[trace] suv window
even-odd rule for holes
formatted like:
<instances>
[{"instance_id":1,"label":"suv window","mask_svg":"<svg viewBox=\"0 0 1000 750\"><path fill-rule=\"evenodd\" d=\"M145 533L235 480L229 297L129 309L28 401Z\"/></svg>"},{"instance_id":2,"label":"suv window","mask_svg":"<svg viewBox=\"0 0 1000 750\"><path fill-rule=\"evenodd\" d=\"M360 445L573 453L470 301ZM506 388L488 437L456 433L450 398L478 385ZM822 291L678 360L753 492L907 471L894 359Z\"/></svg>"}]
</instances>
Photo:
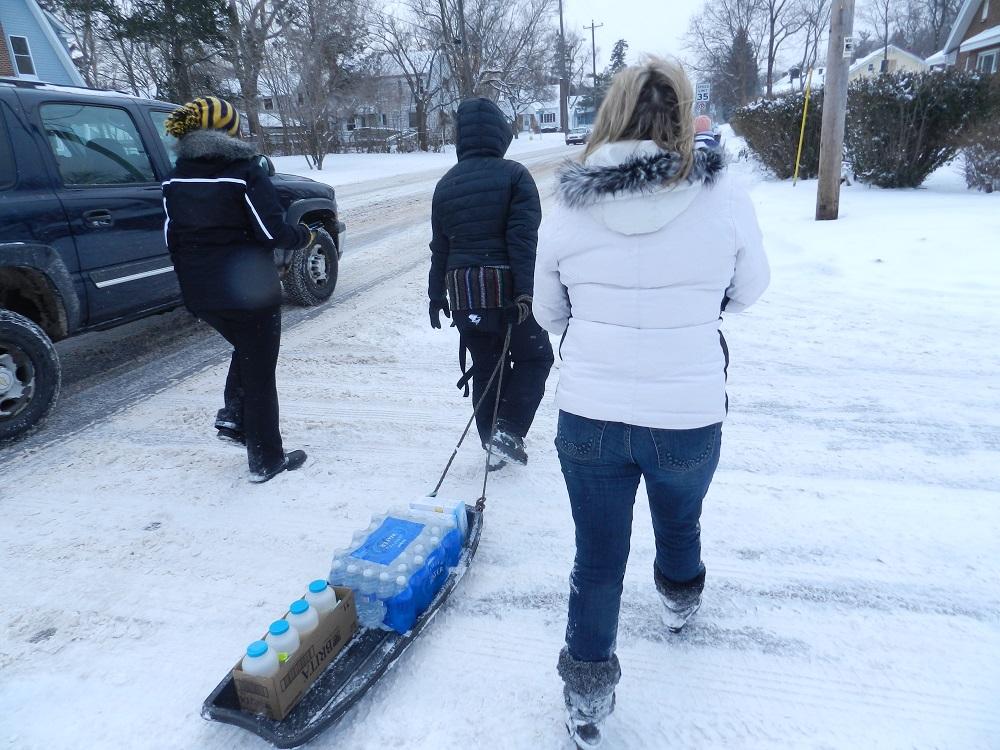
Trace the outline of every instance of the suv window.
<instances>
[{"instance_id":1,"label":"suv window","mask_svg":"<svg viewBox=\"0 0 1000 750\"><path fill-rule=\"evenodd\" d=\"M167 111L155 110L149 113L156 131L162 142L167 153L168 158L172 166L176 163L177 156L174 149L177 139L166 132L165 123L171 113Z\"/></svg>"},{"instance_id":2,"label":"suv window","mask_svg":"<svg viewBox=\"0 0 1000 750\"><path fill-rule=\"evenodd\" d=\"M153 168L134 122L125 110L109 107L75 104L46 104L41 107L41 115L48 142L55 156L63 182L68 186L147 183L154 181Z\"/></svg>"},{"instance_id":3,"label":"suv window","mask_svg":"<svg viewBox=\"0 0 1000 750\"><path fill-rule=\"evenodd\" d=\"M0 189L8 188L14 185L15 181L15 165L13 159L13 154L4 121L3 107L0 104Z\"/></svg>"}]
</instances>

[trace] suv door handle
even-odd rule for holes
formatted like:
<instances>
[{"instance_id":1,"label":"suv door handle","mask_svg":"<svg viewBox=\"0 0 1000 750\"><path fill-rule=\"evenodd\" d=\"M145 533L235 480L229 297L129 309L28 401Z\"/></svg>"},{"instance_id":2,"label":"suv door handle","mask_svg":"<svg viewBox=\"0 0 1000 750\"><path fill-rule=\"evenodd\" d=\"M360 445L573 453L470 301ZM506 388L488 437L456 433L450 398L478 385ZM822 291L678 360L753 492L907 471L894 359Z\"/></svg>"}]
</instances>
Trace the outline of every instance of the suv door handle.
<instances>
[{"instance_id":1,"label":"suv door handle","mask_svg":"<svg viewBox=\"0 0 1000 750\"><path fill-rule=\"evenodd\" d=\"M102 209L83 212L84 223L89 227L99 229L105 229L114 226L114 220L109 210Z\"/></svg>"}]
</instances>

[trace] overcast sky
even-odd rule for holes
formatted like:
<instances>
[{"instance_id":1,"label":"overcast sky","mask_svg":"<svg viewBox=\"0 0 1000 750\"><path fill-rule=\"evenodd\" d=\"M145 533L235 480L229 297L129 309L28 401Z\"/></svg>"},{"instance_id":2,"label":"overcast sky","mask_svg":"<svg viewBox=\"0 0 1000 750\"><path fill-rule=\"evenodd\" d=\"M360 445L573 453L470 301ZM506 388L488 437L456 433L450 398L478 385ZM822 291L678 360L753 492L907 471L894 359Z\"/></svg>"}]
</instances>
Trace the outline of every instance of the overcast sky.
<instances>
[{"instance_id":1,"label":"overcast sky","mask_svg":"<svg viewBox=\"0 0 1000 750\"><path fill-rule=\"evenodd\" d=\"M684 56L682 38L687 29L691 16L702 7L704 0L563 0L563 8L567 29L579 30L586 35L589 62L590 31L582 28L593 22L605 25L596 30L598 71L607 65L609 56L615 42L624 38L629 44L629 62L634 62L639 53L646 52Z\"/></svg>"}]
</instances>

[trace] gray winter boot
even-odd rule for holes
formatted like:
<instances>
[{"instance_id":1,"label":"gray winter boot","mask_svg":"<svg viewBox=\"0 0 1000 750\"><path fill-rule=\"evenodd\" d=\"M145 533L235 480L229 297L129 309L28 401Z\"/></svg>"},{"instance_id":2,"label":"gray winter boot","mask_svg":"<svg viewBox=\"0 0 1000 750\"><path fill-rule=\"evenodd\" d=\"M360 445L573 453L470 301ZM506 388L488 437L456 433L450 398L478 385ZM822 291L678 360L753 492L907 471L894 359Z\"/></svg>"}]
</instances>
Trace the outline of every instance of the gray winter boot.
<instances>
[{"instance_id":1,"label":"gray winter boot","mask_svg":"<svg viewBox=\"0 0 1000 750\"><path fill-rule=\"evenodd\" d=\"M706 569L702 563L699 575L689 581L681 583L674 582L665 578L654 563L654 580L665 608L662 614L663 622L672 633L679 633L700 607L706 576Z\"/></svg>"},{"instance_id":2,"label":"gray winter boot","mask_svg":"<svg viewBox=\"0 0 1000 750\"><path fill-rule=\"evenodd\" d=\"M565 646L560 652L557 669L564 682L564 696L567 710L566 723L567 730L579 750L588 750L599 747L602 741L601 732L604 720L613 712L615 704L615 688L621 676L619 661L615 654L609 660L598 662L584 662L573 658Z\"/></svg>"}]
</instances>

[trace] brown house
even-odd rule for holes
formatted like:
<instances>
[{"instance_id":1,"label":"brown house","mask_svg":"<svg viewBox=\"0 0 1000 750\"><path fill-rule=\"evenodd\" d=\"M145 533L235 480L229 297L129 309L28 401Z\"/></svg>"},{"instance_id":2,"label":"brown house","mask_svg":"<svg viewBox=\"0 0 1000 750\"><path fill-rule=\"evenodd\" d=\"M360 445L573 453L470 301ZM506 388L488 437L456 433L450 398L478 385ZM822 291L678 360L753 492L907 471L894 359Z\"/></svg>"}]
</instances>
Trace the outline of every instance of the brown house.
<instances>
[{"instance_id":1,"label":"brown house","mask_svg":"<svg viewBox=\"0 0 1000 750\"><path fill-rule=\"evenodd\" d=\"M945 48L942 52L948 62L964 70L977 71L989 74L1000 72L1000 0L965 0L959 12L947 41Z\"/></svg>"},{"instance_id":2,"label":"brown house","mask_svg":"<svg viewBox=\"0 0 1000 750\"><path fill-rule=\"evenodd\" d=\"M5 42L6 36L4 32L2 23L0 23L0 77L14 77L15 73L11 59Z\"/></svg>"}]
</instances>

